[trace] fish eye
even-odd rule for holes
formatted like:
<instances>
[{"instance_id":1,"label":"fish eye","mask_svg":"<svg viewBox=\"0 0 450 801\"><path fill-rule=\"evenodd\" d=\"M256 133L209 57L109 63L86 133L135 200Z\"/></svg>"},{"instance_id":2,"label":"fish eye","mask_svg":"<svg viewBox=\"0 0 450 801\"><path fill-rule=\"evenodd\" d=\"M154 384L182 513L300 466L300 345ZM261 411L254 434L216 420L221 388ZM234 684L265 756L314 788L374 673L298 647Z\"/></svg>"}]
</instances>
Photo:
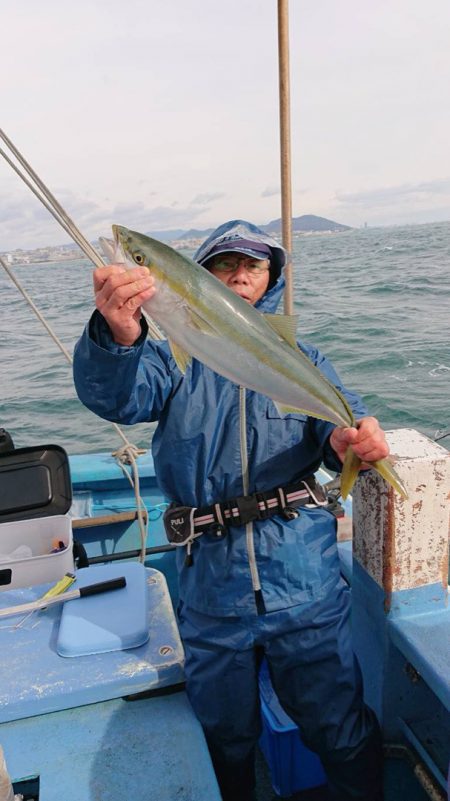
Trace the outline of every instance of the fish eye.
<instances>
[{"instance_id":1,"label":"fish eye","mask_svg":"<svg viewBox=\"0 0 450 801\"><path fill-rule=\"evenodd\" d=\"M145 260L145 258L143 254L139 252L133 254L134 261L139 265L140 265L144 264Z\"/></svg>"}]
</instances>

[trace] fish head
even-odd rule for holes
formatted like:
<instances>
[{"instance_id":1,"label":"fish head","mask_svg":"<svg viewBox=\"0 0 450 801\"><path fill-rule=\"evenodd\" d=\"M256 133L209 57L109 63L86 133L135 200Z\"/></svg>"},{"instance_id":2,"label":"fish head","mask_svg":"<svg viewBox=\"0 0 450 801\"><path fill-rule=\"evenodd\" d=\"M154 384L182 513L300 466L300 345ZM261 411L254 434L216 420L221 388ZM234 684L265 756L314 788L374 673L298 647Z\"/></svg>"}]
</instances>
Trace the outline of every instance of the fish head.
<instances>
[{"instance_id":1,"label":"fish head","mask_svg":"<svg viewBox=\"0 0 450 801\"><path fill-rule=\"evenodd\" d=\"M112 225L114 239L116 246L123 255L124 262L127 268L139 266L147 267L154 277L182 296L191 292L198 292L199 282L209 279L216 281L205 269L175 250L165 243L119 225Z\"/></svg>"},{"instance_id":2,"label":"fish head","mask_svg":"<svg viewBox=\"0 0 450 801\"><path fill-rule=\"evenodd\" d=\"M168 258L168 254L175 252L163 243L159 241L140 233L119 225L113 225L112 228L116 250L116 252L120 252L123 262L128 268L137 266L146 267L157 277L165 281L172 276L173 270L172 258Z\"/></svg>"},{"instance_id":3,"label":"fish head","mask_svg":"<svg viewBox=\"0 0 450 801\"><path fill-rule=\"evenodd\" d=\"M132 266L146 266L149 268L154 267L152 255L142 240L148 239L137 232L132 231L120 225L113 225L112 228L116 253L122 255L122 261L129 263Z\"/></svg>"}]
</instances>

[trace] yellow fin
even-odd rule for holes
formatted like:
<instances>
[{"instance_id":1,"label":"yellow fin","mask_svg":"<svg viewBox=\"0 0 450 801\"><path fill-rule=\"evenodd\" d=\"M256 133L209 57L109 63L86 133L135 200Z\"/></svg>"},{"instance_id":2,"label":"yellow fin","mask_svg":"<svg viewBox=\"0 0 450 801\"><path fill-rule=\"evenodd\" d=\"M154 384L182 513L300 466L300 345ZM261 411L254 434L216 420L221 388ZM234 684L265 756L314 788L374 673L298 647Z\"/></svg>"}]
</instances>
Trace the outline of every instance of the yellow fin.
<instances>
[{"instance_id":1,"label":"yellow fin","mask_svg":"<svg viewBox=\"0 0 450 801\"><path fill-rule=\"evenodd\" d=\"M286 341L290 346L297 348L296 336L298 321L298 315L288 315L268 314L264 314L264 318L274 331Z\"/></svg>"},{"instance_id":2,"label":"yellow fin","mask_svg":"<svg viewBox=\"0 0 450 801\"><path fill-rule=\"evenodd\" d=\"M386 481L405 499L408 499L408 494L402 481L391 463L388 459L384 459L372 462L369 465L378 472L382 477Z\"/></svg>"},{"instance_id":3,"label":"yellow fin","mask_svg":"<svg viewBox=\"0 0 450 801\"><path fill-rule=\"evenodd\" d=\"M178 367L183 374L184 375L188 366L191 362L191 357L183 348L173 341L174 340L168 339L169 343L173 357Z\"/></svg>"},{"instance_id":4,"label":"yellow fin","mask_svg":"<svg viewBox=\"0 0 450 801\"><path fill-rule=\"evenodd\" d=\"M358 476L361 463L361 459L356 455L350 446L346 451L341 477L341 495L344 500L348 497ZM372 462L368 462L371 468L377 471L385 481L391 485L395 491L399 493L404 499L408 499L408 494L404 485L394 468L388 459L383 459Z\"/></svg>"},{"instance_id":5,"label":"yellow fin","mask_svg":"<svg viewBox=\"0 0 450 801\"><path fill-rule=\"evenodd\" d=\"M361 459L357 456L351 447L348 447L346 452L341 475L341 495L344 500L348 497L358 476L361 463Z\"/></svg>"}]
</instances>

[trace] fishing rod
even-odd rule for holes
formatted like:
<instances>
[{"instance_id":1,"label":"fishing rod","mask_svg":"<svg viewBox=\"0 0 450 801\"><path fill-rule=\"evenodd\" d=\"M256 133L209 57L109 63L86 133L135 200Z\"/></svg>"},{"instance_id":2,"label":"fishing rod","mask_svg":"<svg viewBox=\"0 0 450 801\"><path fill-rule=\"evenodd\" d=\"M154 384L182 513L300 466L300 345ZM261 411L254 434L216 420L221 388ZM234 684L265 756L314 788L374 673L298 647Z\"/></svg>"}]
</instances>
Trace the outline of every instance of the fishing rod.
<instances>
[{"instance_id":1,"label":"fishing rod","mask_svg":"<svg viewBox=\"0 0 450 801\"><path fill-rule=\"evenodd\" d=\"M24 182L28 187L92 262L98 267L103 265L103 261L93 247L79 230L73 221L47 187L6 134L1 128L0 131L0 137L25 171L29 176L31 180L28 179L14 162L2 148L0 148L0 153L9 165Z\"/></svg>"},{"instance_id":2,"label":"fishing rod","mask_svg":"<svg viewBox=\"0 0 450 801\"><path fill-rule=\"evenodd\" d=\"M0 128L0 138L20 165L22 170L1 147L0 153L8 164L51 214L87 257L97 267L103 266L105 262L89 241L84 236L59 202L4 131ZM144 519L143 512L145 505L140 497L139 484L139 475L135 457L144 452L132 444L116 423L112 423L113 428L122 440L124 444L122 448L113 453L126 477L134 488L136 497L136 506L141 537L141 549L140 558L143 563L145 557L145 547L147 539L147 525ZM0 263L57 345L67 360L71 364L72 358L19 282L7 265L5 260L0 257ZM147 321L151 336L157 340L161 340L163 336L154 322L143 310L143 315ZM131 464L133 475L133 480L125 469L124 462Z\"/></svg>"},{"instance_id":3,"label":"fishing rod","mask_svg":"<svg viewBox=\"0 0 450 801\"><path fill-rule=\"evenodd\" d=\"M95 267L105 266L105 262L89 241L84 236L71 218L53 194L2 129L0 129L0 139L2 140L24 170L25 174L1 147L0 153L8 164L27 186L78 246ZM150 332L153 338L159 340L163 338L161 333L153 321L143 312L148 324Z\"/></svg>"}]
</instances>

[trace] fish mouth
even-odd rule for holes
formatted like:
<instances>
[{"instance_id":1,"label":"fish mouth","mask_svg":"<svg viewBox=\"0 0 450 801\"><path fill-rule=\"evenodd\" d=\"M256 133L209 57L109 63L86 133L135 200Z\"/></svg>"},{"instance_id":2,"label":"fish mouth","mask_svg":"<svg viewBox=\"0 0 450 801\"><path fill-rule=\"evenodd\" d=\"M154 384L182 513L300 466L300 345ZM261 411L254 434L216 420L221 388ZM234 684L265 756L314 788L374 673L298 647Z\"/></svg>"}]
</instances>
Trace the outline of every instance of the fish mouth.
<instances>
[{"instance_id":1,"label":"fish mouth","mask_svg":"<svg viewBox=\"0 0 450 801\"><path fill-rule=\"evenodd\" d=\"M113 223L112 228L113 237L116 245L121 247L125 237L126 229L119 225Z\"/></svg>"},{"instance_id":2,"label":"fish mouth","mask_svg":"<svg viewBox=\"0 0 450 801\"><path fill-rule=\"evenodd\" d=\"M99 239L104 254L110 263L122 263L126 264L129 262L129 258L127 258L125 245L127 229L124 228L118 225L112 225L113 240L107 240L101 236Z\"/></svg>"}]
</instances>

